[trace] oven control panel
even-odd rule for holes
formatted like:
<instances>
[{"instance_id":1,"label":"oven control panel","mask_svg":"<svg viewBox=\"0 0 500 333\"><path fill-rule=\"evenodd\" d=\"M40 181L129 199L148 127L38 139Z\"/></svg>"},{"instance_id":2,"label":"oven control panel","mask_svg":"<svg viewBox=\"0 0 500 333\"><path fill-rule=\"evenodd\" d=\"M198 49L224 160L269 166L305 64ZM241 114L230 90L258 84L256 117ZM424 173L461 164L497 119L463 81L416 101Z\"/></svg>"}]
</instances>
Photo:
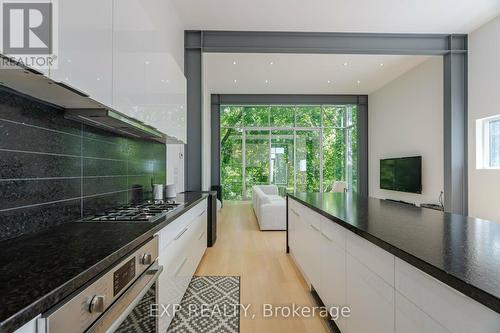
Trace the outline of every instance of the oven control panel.
<instances>
[{"instance_id":1,"label":"oven control panel","mask_svg":"<svg viewBox=\"0 0 500 333\"><path fill-rule=\"evenodd\" d=\"M141 246L125 257L117 264L97 278L93 282L72 294L65 300L38 319L38 332L55 333L80 333L86 331L100 316L104 312L109 308L111 304L123 294L149 267L149 265L140 264L145 253L152 256L154 262L158 256L158 237L156 236Z\"/></svg>"},{"instance_id":2,"label":"oven control panel","mask_svg":"<svg viewBox=\"0 0 500 333\"><path fill-rule=\"evenodd\" d=\"M119 292L123 290L136 275L136 258L132 258L127 262L115 271L113 275L113 296L116 296Z\"/></svg>"}]
</instances>

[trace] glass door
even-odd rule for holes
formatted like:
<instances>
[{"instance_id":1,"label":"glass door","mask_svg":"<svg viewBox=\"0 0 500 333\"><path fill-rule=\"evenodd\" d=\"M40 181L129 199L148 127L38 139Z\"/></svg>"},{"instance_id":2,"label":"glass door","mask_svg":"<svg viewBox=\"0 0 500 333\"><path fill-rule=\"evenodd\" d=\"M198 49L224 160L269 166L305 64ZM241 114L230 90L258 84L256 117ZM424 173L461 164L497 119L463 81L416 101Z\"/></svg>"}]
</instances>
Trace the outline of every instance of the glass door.
<instances>
[{"instance_id":1,"label":"glass door","mask_svg":"<svg viewBox=\"0 0 500 333\"><path fill-rule=\"evenodd\" d=\"M269 176L270 172L269 168L270 162L270 130L245 130L244 139L244 158L245 156L244 165L244 195L245 199L251 199L252 195L252 186L259 185L269 184Z\"/></svg>"},{"instance_id":2,"label":"glass door","mask_svg":"<svg viewBox=\"0 0 500 333\"><path fill-rule=\"evenodd\" d=\"M271 183L278 186L280 195L284 196L288 190L293 192L294 188L294 130L273 130L271 133L271 152L270 165Z\"/></svg>"},{"instance_id":3,"label":"glass door","mask_svg":"<svg viewBox=\"0 0 500 333\"><path fill-rule=\"evenodd\" d=\"M320 177L322 162L321 164L320 151L320 130L296 130L295 149L295 168L296 172L295 187L295 191L300 192L316 192L320 191Z\"/></svg>"}]
</instances>

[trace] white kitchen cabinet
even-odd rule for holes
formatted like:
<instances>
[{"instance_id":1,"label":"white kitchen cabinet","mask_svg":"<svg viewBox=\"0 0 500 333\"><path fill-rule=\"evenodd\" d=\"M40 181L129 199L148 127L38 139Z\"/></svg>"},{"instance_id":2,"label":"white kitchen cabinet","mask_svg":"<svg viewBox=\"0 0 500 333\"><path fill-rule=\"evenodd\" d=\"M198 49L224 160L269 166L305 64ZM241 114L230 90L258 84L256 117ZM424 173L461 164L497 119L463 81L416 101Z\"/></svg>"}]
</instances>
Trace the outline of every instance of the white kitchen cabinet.
<instances>
[{"instance_id":1,"label":"white kitchen cabinet","mask_svg":"<svg viewBox=\"0 0 500 333\"><path fill-rule=\"evenodd\" d=\"M385 280L389 285L394 286L394 263L395 257L393 255L374 244L351 232L347 233L346 248L347 252L360 261L373 272Z\"/></svg>"},{"instance_id":2,"label":"white kitchen cabinet","mask_svg":"<svg viewBox=\"0 0 500 333\"><path fill-rule=\"evenodd\" d=\"M287 227L288 237L288 244L289 250L297 261L297 248L299 245L298 243L300 239L298 231L299 227L299 216L297 211L295 208L295 203L292 199L288 199L288 223Z\"/></svg>"},{"instance_id":3,"label":"white kitchen cabinet","mask_svg":"<svg viewBox=\"0 0 500 333\"><path fill-rule=\"evenodd\" d=\"M349 254L346 255L346 302L351 308L351 315L346 321L346 329L344 333L358 333L362 332L379 333L387 333L394 332L394 315L395 303L394 288L378 275L373 272L367 267Z\"/></svg>"},{"instance_id":4,"label":"white kitchen cabinet","mask_svg":"<svg viewBox=\"0 0 500 333\"><path fill-rule=\"evenodd\" d=\"M308 244L306 240L306 233L308 230L302 220L303 209L301 209L300 205L295 201L290 199L289 204L289 210L288 214L289 218L289 243L290 251L303 275L307 278L306 265L307 260L306 251Z\"/></svg>"},{"instance_id":5,"label":"white kitchen cabinet","mask_svg":"<svg viewBox=\"0 0 500 333\"><path fill-rule=\"evenodd\" d=\"M113 42L112 29L113 15L112 0L89 0L85 1L75 0L64 0L56 2L58 6L58 55L57 66L50 68L50 78L55 81L62 82L88 94L93 99L107 106L112 106L112 48Z\"/></svg>"},{"instance_id":6,"label":"white kitchen cabinet","mask_svg":"<svg viewBox=\"0 0 500 333\"><path fill-rule=\"evenodd\" d=\"M304 264L309 281L316 290L320 284L321 266L321 250L320 246L321 242L321 216L308 208L304 208L302 211L302 221L304 228L303 233L305 237L305 253Z\"/></svg>"},{"instance_id":7,"label":"white kitchen cabinet","mask_svg":"<svg viewBox=\"0 0 500 333\"><path fill-rule=\"evenodd\" d=\"M456 333L461 333L472 332L477 333L500 332L500 315L492 310L439 281L411 265L399 259L396 259L395 268L395 289L442 326L451 332Z\"/></svg>"},{"instance_id":8,"label":"white kitchen cabinet","mask_svg":"<svg viewBox=\"0 0 500 333\"><path fill-rule=\"evenodd\" d=\"M433 319L398 292L395 292L395 332L398 333L451 333Z\"/></svg>"},{"instance_id":9,"label":"white kitchen cabinet","mask_svg":"<svg viewBox=\"0 0 500 333\"><path fill-rule=\"evenodd\" d=\"M22 326L13 332L16 333L37 333L37 321L39 317L40 319L40 315L38 316L26 323Z\"/></svg>"},{"instance_id":10,"label":"white kitchen cabinet","mask_svg":"<svg viewBox=\"0 0 500 333\"><path fill-rule=\"evenodd\" d=\"M323 302L328 308L335 307L341 308L346 305L346 253L345 249L346 237L346 230L342 227L322 216L321 236L320 249L321 253L320 258L321 267L320 276L320 283L317 289L319 295ZM339 317L336 321L337 326L343 331L347 328L344 318Z\"/></svg>"},{"instance_id":11,"label":"white kitchen cabinet","mask_svg":"<svg viewBox=\"0 0 500 333\"><path fill-rule=\"evenodd\" d=\"M113 107L117 110L143 122L185 143L186 139L186 119L187 83L183 73L169 52L168 45L168 26L163 13L167 11L167 2L160 0L114 0L113 11L114 16L113 31Z\"/></svg>"},{"instance_id":12,"label":"white kitchen cabinet","mask_svg":"<svg viewBox=\"0 0 500 333\"><path fill-rule=\"evenodd\" d=\"M175 220L168 225L159 232L159 264L163 266L164 270L158 280L158 302L164 306L172 306L180 303L192 277L206 249L207 241L207 202L203 201ZM171 312L159 318L159 332L165 332L173 318L174 313Z\"/></svg>"},{"instance_id":13,"label":"white kitchen cabinet","mask_svg":"<svg viewBox=\"0 0 500 333\"><path fill-rule=\"evenodd\" d=\"M144 37L152 27L147 14L140 0L113 0L113 102L113 108L125 114L141 121L144 121L144 112L146 101L145 97L146 87L146 71L147 59L145 53L145 41Z\"/></svg>"}]
</instances>

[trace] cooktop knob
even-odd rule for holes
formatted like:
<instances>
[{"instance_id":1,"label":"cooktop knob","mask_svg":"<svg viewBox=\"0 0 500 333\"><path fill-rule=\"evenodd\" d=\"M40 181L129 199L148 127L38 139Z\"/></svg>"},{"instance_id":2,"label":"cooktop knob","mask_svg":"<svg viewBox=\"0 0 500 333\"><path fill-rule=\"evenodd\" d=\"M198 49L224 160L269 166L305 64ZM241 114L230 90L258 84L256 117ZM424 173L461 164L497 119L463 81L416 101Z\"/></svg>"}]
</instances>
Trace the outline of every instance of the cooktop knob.
<instances>
[{"instance_id":1,"label":"cooktop knob","mask_svg":"<svg viewBox=\"0 0 500 333\"><path fill-rule=\"evenodd\" d=\"M98 295L94 295L90 302L89 307L89 312L92 313L100 313L104 312L104 296Z\"/></svg>"},{"instance_id":2,"label":"cooktop knob","mask_svg":"<svg viewBox=\"0 0 500 333\"><path fill-rule=\"evenodd\" d=\"M143 254L140 260L140 263L143 265L150 265L152 262L152 258L151 254L146 254L148 253L144 254Z\"/></svg>"}]
</instances>

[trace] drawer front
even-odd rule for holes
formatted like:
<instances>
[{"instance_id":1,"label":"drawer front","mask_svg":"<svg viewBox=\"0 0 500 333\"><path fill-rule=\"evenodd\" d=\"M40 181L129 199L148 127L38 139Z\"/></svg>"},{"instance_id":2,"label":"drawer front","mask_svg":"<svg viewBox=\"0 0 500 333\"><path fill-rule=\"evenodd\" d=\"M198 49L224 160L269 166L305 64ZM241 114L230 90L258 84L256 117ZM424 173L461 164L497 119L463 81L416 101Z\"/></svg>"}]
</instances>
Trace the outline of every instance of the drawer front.
<instances>
[{"instance_id":1,"label":"drawer front","mask_svg":"<svg viewBox=\"0 0 500 333\"><path fill-rule=\"evenodd\" d=\"M326 239L333 243L338 247L345 250L346 244L346 234L348 230L334 222L322 216L321 232Z\"/></svg>"},{"instance_id":2,"label":"drawer front","mask_svg":"<svg viewBox=\"0 0 500 333\"><path fill-rule=\"evenodd\" d=\"M452 332L462 333L471 332L477 333L500 332L500 314L499 314L423 272L399 259L396 259L395 282L395 287L397 291L403 295L423 311L448 330Z\"/></svg>"},{"instance_id":3,"label":"drawer front","mask_svg":"<svg viewBox=\"0 0 500 333\"><path fill-rule=\"evenodd\" d=\"M398 292L395 293L395 332L398 333L451 333L434 320L405 297Z\"/></svg>"},{"instance_id":4,"label":"drawer front","mask_svg":"<svg viewBox=\"0 0 500 333\"><path fill-rule=\"evenodd\" d=\"M346 248L347 252L357 259L373 272L385 280L389 285L394 286L394 263L395 257L388 252L351 232L347 234Z\"/></svg>"},{"instance_id":5,"label":"drawer front","mask_svg":"<svg viewBox=\"0 0 500 333\"><path fill-rule=\"evenodd\" d=\"M164 248L170 244L175 238L184 228L195 220L197 216L207 208L207 204L206 200L204 200L169 224L159 232L159 247L160 249Z\"/></svg>"},{"instance_id":6,"label":"drawer front","mask_svg":"<svg viewBox=\"0 0 500 333\"><path fill-rule=\"evenodd\" d=\"M348 254L346 257L346 271L347 275L346 300L347 304L351 307L351 317L346 319L347 333L361 333L365 332L376 333L386 333L394 332L394 288L388 284L384 280L361 263L355 258Z\"/></svg>"}]
</instances>

